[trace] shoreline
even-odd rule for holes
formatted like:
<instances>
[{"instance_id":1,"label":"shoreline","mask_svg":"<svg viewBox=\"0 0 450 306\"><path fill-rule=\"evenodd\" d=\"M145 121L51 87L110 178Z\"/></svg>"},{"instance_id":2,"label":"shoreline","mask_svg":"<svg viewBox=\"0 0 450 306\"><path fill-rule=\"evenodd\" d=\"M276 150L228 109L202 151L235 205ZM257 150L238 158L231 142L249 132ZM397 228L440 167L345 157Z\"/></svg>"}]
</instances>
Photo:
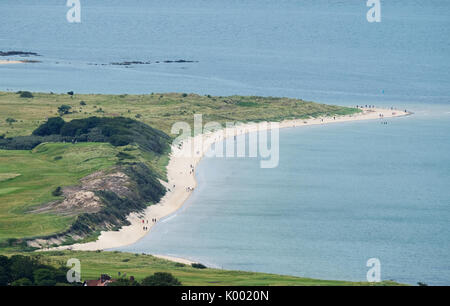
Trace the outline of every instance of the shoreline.
<instances>
[{"instance_id":1,"label":"shoreline","mask_svg":"<svg viewBox=\"0 0 450 306\"><path fill-rule=\"evenodd\" d=\"M15 64L25 63L23 61L17 60L0 60L0 65Z\"/></svg>"},{"instance_id":2,"label":"shoreline","mask_svg":"<svg viewBox=\"0 0 450 306\"><path fill-rule=\"evenodd\" d=\"M142 212L130 214L127 218L131 225L121 227L118 231L102 231L96 241L80 244L44 249L41 251L54 250L72 250L89 251L104 250L127 246L135 243L151 232L153 226L178 211L189 197L197 186L194 170L212 144L222 141L228 137L241 135L252 132L261 131L258 127L260 123L246 123L236 127L223 129L215 132L210 132L190 137L182 142L180 146L172 145L167 168L167 176L168 182L160 181L168 190L159 203L149 206ZM382 120L388 118L408 116L413 113L398 110L375 108L362 108L363 112L358 114L330 117L322 117L310 119L296 119L279 122L279 128L297 127L365 120ZM178 154L191 147L197 137L202 137L202 143L201 150L189 157L177 157ZM194 261L165 255L152 255L161 258L190 265ZM266 125L266 130L273 128ZM155 217L158 222L151 222ZM144 225L147 229L143 229Z\"/></svg>"}]
</instances>

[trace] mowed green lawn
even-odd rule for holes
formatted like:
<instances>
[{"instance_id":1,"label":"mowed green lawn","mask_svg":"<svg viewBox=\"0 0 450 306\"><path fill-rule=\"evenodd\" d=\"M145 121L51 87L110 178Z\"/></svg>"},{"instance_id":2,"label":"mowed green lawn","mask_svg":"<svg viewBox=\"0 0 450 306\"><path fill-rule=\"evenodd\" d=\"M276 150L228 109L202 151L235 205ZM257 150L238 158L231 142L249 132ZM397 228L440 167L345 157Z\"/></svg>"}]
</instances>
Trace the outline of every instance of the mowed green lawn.
<instances>
[{"instance_id":1,"label":"mowed green lawn","mask_svg":"<svg viewBox=\"0 0 450 306\"><path fill-rule=\"evenodd\" d=\"M171 273L185 285L198 286L196 285L211 286L215 285L256 286L295 285L299 286L314 285L358 286L359 285L398 285L397 283L389 281L373 284L365 282L354 282L344 281L322 280L272 274L237 271L214 269L197 269L192 267L161 259L148 255L117 252L55 251L53 252L41 252L36 256L41 256L43 262L55 265L66 265L67 260L71 258L76 258L80 260L81 266L81 279L86 280L98 279L100 275L105 273L114 278L118 278L118 271L122 274L126 273L128 277L133 275L138 281L156 272L167 272Z\"/></svg>"},{"instance_id":2,"label":"mowed green lawn","mask_svg":"<svg viewBox=\"0 0 450 306\"><path fill-rule=\"evenodd\" d=\"M64 230L72 222L74 217L69 217L50 214L44 214L26 213L33 207L58 199L52 195L52 191L59 186L76 185L82 177L98 170L110 167L117 162L117 150L109 144L97 143L81 143L75 144L61 143L42 144L31 151L13 150L0 150L0 241L7 238L19 238L50 234Z\"/></svg>"}]
</instances>

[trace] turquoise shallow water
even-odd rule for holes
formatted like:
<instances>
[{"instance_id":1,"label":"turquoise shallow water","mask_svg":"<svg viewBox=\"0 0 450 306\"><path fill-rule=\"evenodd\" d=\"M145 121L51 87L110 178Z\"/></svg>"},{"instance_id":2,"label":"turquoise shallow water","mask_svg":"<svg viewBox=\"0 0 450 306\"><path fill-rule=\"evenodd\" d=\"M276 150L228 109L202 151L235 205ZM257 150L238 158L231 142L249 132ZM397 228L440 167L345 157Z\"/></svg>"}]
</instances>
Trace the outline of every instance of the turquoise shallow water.
<instances>
[{"instance_id":1,"label":"turquoise shallow water","mask_svg":"<svg viewBox=\"0 0 450 306\"><path fill-rule=\"evenodd\" d=\"M365 261L371 257L379 257L382 265L382 278L414 283L420 281L435 284L450 284L449 238L450 218L449 166L450 98L450 3L446 1L382 1L382 22L374 25L367 22L365 1L226 0L82 1L82 23L75 25L66 23L64 1L4 0L0 2L0 51L19 50L40 53L40 64L0 66L0 90L28 90L49 92L116 93L191 92L200 94L286 96L342 105L373 104L410 109L417 113L412 117L392 120L385 126L375 121L282 130L280 166L274 169L259 169L257 159L204 159L198 169L199 186L182 211L157 226L150 235L135 245L123 249L184 256L221 267L327 278L365 280ZM108 63L122 61L152 61L151 65L113 66ZM156 64L155 61L180 59L199 61L195 63Z\"/></svg>"}]
</instances>

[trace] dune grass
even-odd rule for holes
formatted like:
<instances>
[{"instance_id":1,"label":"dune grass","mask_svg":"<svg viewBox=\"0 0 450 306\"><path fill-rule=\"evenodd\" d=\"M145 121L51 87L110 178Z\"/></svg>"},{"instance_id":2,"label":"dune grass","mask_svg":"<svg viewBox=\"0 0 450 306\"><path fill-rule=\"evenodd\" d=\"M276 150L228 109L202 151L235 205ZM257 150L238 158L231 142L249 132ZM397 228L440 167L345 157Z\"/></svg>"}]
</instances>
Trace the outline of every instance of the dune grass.
<instances>
[{"instance_id":1,"label":"dune grass","mask_svg":"<svg viewBox=\"0 0 450 306\"><path fill-rule=\"evenodd\" d=\"M32 256L41 256L41 259L46 263L54 265L65 265L69 258L76 258L80 260L81 266L81 276L83 280L98 279L100 275L105 273L114 278L118 278L118 272L125 273L129 276L134 276L138 281L156 272L167 272L171 273L182 282L183 285L200 286L218 286L222 285L237 286L278 286L282 285L293 286L356 286L379 285L398 285L396 282L388 281L377 283L321 280L306 278L263 273L225 270L206 268L208 269L199 269L147 255L118 252L55 251L51 252L41 252Z\"/></svg>"},{"instance_id":2,"label":"dune grass","mask_svg":"<svg viewBox=\"0 0 450 306\"><path fill-rule=\"evenodd\" d=\"M248 97L238 96L224 97L202 96L194 94L187 95L179 93L136 95L104 95L92 94L82 95L76 94L72 97L66 94L33 93L33 98L24 99L18 94L10 92L0 92L0 135L4 134L8 137L28 135L49 117L58 116L58 107L62 105L72 106L71 113L63 116L66 121L93 116L121 116L136 119L143 122L172 136L170 132L173 123L181 121L193 124L193 114L203 114L203 122L214 121L221 123L238 121L242 122L267 120L272 121L279 121L284 119L303 118L331 115L342 115L355 113L361 111L353 108L321 104L296 99L264 97ZM15 119L17 122L10 124L5 121L9 118Z\"/></svg>"}]
</instances>

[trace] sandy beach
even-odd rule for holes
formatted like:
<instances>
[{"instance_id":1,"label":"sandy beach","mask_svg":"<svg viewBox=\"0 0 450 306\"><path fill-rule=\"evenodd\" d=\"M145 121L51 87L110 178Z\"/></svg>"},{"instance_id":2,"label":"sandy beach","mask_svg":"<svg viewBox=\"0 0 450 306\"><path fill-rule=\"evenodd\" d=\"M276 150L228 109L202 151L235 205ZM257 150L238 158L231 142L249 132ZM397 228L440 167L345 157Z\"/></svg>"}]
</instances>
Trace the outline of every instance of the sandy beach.
<instances>
[{"instance_id":1,"label":"sandy beach","mask_svg":"<svg viewBox=\"0 0 450 306\"><path fill-rule=\"evenodd\" d=\"M24 63L23 61L17 60L0 60L0 65L13 64L17 64Z\"/></svg>"},{"instance_id":2,"label":"sandy beach","mask_svg":"<svg viewBox=\"0 0 450 306\"><path fill-rule=\"evenodd\" d=\"M115 248L133 244L149 233L149 232L154 225L178 210L189 197L197 185L195 177L195 168L212 144L224 139L224 134L230 136L242 134L255 131L261 131L257 124L244 124L230 129L225 129L220 131L207 133L192 137L182 142L182 145L173 145L169 163L167 167L167 172L168 182L162 182L168 189L167 193L158 204L149 206L144 212L130 214L128 219L132 225L122 227L119 231L102 231L97 241L81 244L76 244L69 246L62 246L54 249L91 250L102 250ZM344 122L363 120L378 120L383 121L383 119L410 115L411 113L401 110L397 110L373 108L364 108L362 113L353 115L308 119L288 120L279 123L279 128L297 127L313 125L330 124ZM188 157L184 156L180 156L181 151L191 148L192 140L195 144L195 137L202 137L202 144L201 148L195 156ZM155 256L174 261L186 263L192 263L188 260L160 255ZM270 129L270 124L266 126ZM151 221L156 218L156 222ZM148 229L144 230L144 226Z\"/></svg>"}]
</instances>

